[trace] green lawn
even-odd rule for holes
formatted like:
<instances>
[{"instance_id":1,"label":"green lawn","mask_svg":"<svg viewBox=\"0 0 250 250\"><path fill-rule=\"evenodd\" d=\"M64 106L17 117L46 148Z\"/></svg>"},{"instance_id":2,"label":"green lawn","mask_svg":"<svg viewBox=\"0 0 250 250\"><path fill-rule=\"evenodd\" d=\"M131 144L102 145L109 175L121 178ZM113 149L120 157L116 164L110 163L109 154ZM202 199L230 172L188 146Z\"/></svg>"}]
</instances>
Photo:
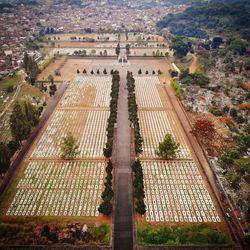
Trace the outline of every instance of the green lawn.
<instances>
[{"instance_id":1,"label":"green lawn","mask_svg":"<svg viewBox=\"0 0 250 250\"><path fill-rule=\"evenodd\" d=\"M220 232L217 230L213 229L210 225L206 224L196 224L198 225L176 226L169 227L165 226L158 226L152 227L148 226L138 231L137 235L138 237L138 242L140 245L149 246L165 245L168 246L228 246L233 244L233 243L229 235L224 232Z\"/></svg>"},{"instance_id":2,"label":"green lawn","mask_svg":"<svg viewBox=\"0 0 250 250\"><path fill-rule=\"evenodd\" d=\"M17 85L20 81L21 79L20 75L16 74L12 77L6 77L2 80L0 82L0 91L5 90L8 88L8 87Z\"/></svg>"}]
</instances>

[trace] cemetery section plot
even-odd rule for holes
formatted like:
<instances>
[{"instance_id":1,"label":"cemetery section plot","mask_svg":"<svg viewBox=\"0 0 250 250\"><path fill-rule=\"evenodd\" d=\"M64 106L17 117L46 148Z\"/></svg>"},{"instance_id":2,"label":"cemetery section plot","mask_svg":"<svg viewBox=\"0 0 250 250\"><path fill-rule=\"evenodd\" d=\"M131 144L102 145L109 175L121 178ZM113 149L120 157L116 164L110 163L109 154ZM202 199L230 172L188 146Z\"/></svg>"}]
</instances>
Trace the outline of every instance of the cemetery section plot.
<instances>
[{"instance_id":1,"label":"cemetery section plot","mask_svg":"<svg viewBox=\"0 0 250 250\"><path fill-rule=\"evenodd\" d=\"M163 108L163 105L160 98L156 85L161 83L160 82L158 78L159 77L152 76L149 76L145 77L135 77L135 84L136 100L139 108L146 107L156 108L157 107Z\"/></svg>"},{"instance_id":2,"label":"cemetery section plot","mask_svg":"<svg viewBox=\"0 0 250 250\"><path fill-rule=\"evenodd\" d=\"M61 102L61 108L70 107L109 107L110 95L112 80L111 76L89 76L80 74L76 76L73 82L69 86L63 99Z\"/></svg>"},{"instance_id":3,"label":"cemetery section plot","mask_svg":"<svg viewBox=\"0 0 250 250\"><path fill-rule=\"evenodd\" d=\"M143 157L147 157L152 158L157 157L155 152L158 148L160 142L162 142L166 134L169 132L180 145L179 150L177 153L177 158L182 159L192 159L191 153L188 145L187 140L184 136L184 133L178 122L176 117L174 111L169 110L165 111L139 111L138 113L141 131L142 136L143 140L143 154L142 152Z\"/></svg>"},{"instance_id":4,"label":"cemetery section plot","mask_svg":"<svg viewBox=\"0 0 250 250\"><path fill-rule=\"evenodd\" d=\"M145 218L147 222L170 222L179 223L183 222L194 223L199 223L206 222L217 223L221 221L208 191L196 164L191 161L159 161L155 162L151 161L142 161L145 196L146 214Z\"/></svg>"},{"instance_id":5,"label":"cemetery section plot","mask_svg":"<svg viewBox=\"0 0 250 250\"><path fill-rule=\"evenodd\" d=\"M71 161L67 162L57 161L30 161L21 178L18 182L15 195L7 212L6 215L11 216L91 216L95 217L99 215L98 208L101 202L101 194L103 186L105 171L105 163L100 161Z\"/></svg>"},{"instance_id":6,"label":"cemetery section plot","mask_svg":"<svg viewBox=\"0 0 250 250\"><path fill-rule=\"evenodd\" d=\"M38 142L31 156L33 158L59 158L61 154L61 143L63 138L70 132L77 140L79 147L80 152L78 156L79 158L90 157L103 157L103 149L105 145L106 141L106 130L107 122L109 115L110 111L97 111L75 110L62 110L58 109L54 114L46 129L43 133Z\"/></svg>"}]
</instances>

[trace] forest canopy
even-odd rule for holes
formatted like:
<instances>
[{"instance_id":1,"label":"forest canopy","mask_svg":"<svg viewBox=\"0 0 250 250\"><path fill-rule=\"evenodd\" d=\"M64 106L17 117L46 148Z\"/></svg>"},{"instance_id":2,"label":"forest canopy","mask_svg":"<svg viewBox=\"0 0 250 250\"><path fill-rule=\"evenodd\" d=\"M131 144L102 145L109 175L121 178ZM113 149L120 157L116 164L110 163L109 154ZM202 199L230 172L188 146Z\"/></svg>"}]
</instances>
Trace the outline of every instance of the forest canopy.
<instances>
[{"instance_id":1,"label":"forest canopy","mask_svg":"<svg viewBox=\"0 0 250 250\"><path fill-rule=\"evenodd\" d=\"M208 38L207 30L214 29L217 33L238 34L242 38L250 41L250 3L246 1L236 1L231 0L227 1L214 1L208 4L208 3L193 4L184 11L184 12L176 14L169 14L157 23L157 27L162 28L168 27L171 33L177 35L182 35L190 37L203 38Z\"/></svg>"}]
</instances>

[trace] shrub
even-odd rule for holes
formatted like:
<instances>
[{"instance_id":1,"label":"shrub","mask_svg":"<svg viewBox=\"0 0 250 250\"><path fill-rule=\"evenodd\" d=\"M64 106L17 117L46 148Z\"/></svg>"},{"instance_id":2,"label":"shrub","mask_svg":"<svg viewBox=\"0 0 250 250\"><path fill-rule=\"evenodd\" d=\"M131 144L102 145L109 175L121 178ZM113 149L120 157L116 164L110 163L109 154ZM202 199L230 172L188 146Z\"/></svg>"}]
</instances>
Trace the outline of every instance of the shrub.
<instances>
[{"instance_id":1,"label":"shrub","mask_svg":"<svg viewBox=\"0 0 250 250\"><path fill-rule=\"evenodd\" d=\"M145 245L169 245L176 246L180 245L203 246L219 246L232 245L232 241L226 234L218 232L210 227L209 225L205 224L198 224L200 225L168 227L160 226L156 228L155 227L147 228L141 231L138 231L138 239L140 244Z\"/></svg>"},{"instance_id":2,"label":"shrub","mask_svg":"<svg viewBox=\"0 0 250 250\"><path fill-rule=\"evenodd\" d=\"M177 80L173 80L171 84L171 85L174 89L177 97L181 97L183 94L183 90L178 81Z\"/></svg>"},{"instance_id":3,"label":"shrub","mask_svg":"<svg viewBox=\"0 0 250 250\"><path fill-rule=\"evenodd\" d=\"M174 139L171 134L166 134L166 135L163 141L159 143L159 147L156 153L159 157L161 157L165 159L174 158L176 158L176 153L178 152L179 144L174 141Z\"/></svg>"},{"instance_id":4,"label":"shrub","mask_svg":"<svg viewBox=\"0 0 250 250\"><path fill-rule=\"evenodd\" d=\"M231 164L235 161L234 160L239 158L240 156L240 151L239 153L238 149L229 149L229 150L222 154L220 158L221 161L226 164Z\"/></svg>"},{"instance_id":5,"label":"shrub","mask_svg":"<svg viewBox=\"0 0 250 250\"><path fill-rule=\"evenodd\" d=\"M106 200L104 200L100 205L98 209L99 212L107 216L109 216L112 212L112 205L110 201Z\"/></svg>"}]
</instances>

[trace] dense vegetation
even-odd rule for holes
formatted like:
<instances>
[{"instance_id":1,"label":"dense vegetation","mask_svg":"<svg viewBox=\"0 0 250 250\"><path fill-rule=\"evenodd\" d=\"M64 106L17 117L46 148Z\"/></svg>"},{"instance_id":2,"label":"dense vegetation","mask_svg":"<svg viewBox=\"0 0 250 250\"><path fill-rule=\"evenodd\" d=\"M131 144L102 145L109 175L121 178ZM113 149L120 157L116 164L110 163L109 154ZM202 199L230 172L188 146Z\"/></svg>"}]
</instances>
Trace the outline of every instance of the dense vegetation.
<instances>
[{"instance_id":1,"label":"dense vegetation","mask_svg":"<svg viewBox=\"0 0 250 250\"><path fill-rule=\"evenodd\" d=\"M170 49L174 51L174 56L179 57L177 58L182 58L186 56L189 52L192 53L194 53L192 42L187 38L182 36L170 36Z\"/></svg>"},{"instance_id":2,"label":"dense vegetation","mask_svg":"<svg viewBox=\"0 0 250 250\"><path fill-rule=\"evenodd\" d=\"M247 151L250 147L250 124L248 123L244 128L244 129L243 133L239 133L237 136L238 147L232 148L226 151L222 154L221 153L220 159L222 167L225 169L226 173L226 177L229 181L232 187L232 188L237 189L236 190L240 188L239 184L242 178L243 179L249 184L250 184L250 157L246 155ZM250 221L250 217L248 220Z\"/></svg>"},{"instance_id":3,"label":"dense vegetation","mask_svg":"<svg viewBox=\"0 0 250 250\"><path fill-rule=\"evenodd\" d=\"M131 123L132 123L134 127L135 145L135 150L137 154L142 153L142 143L143 141L140 133L140 129L138 116L137 111L138 111L138 107L136 102L135 89L135 80L134 80L132 72L128 72L127 75L128 96L128 103L129 119Z\"/></svg>"},{"instance_id":4,"label":"dense vegetation","mask_svg":"<svg viewBox=\"0 0 250 250\"><path fill-rule=\"evenodd\" d=\"M27 139L30 133L32 128L36 126L39 122L42 109L40 109L33 105L28 101L22 102L15 102L14 104L12 113L10 117L9 123L13 140L12 140L7 144L0 141L0 176L2 179L2 174L6 173L11 163L11 158L20 147L23 140Z\"/></svg>"},{"instance_id":5,"label":"dense vegetation","mask_svg":"<svg viewBox=\"0 0 250 250\"><path fill-rule=\"evenodd\" d=\"M40 72L40 70L35 60L31 57L25 52L23 62L23 66L28 76L28 79L31 84L34 85L38 76Z\"/></svg>"},{"instance_id":6,"label":"dense vegetation","mask_svg":"<svg viewBox=\"0 0 250 250\"><path fill-rule=\"evenodd\" d=\"M213 229L209 225L205 224L201 224L199 225L186 226L174 227L159 227L155 228L151 227L138 232L138 240L141 245L168 245L175 246L184 245L211 246L215 245L218 246L231 245L232 243L228 236Z\"/></svg>"},{"instance_id":7,"label":"dense vegetation","mask_svg":"<svg viewBox=\"0 0 250 250\"><path fill-rule=\"evenodd\" d=\"M210 80L208 76L204 73L200 71L197 71L193 73L189 73L189 69L185 69L187 70L181 70L181 72L179 78L184 85L187 84L198 85L202 87L204 87L210 83Z\"/></svg>"},{"instance_id":8,"label":"dense vegetation","mask_svg":"<svg viewBox=\"0 0 250 250\"><path fill-rule=\"evenodd\" d=\"M98 209L99 212L105 214L103 215L109 216L112 212L112 205L111 201L114 195L114 193L112 187L112 171L113 169L112 162L109 160L106 167L106 175L107 173L105 184L104 183L105 188L101 196L103 200Z\"/></svg>"},{"instance_id":9,"label":"dense vegetation","mask_svg":"<svg viewBox=\"0 0 250 250\"><path fill-rule=\"evenodd\" d=\"M173 80L171 83L171 85L175 91L176 95L176 96L180 98L183 94L183 89L180 85L178 80Z\"/></svg>"},{"instance_id":10,"label":"dense vegetation","mask_svg":"<svg viewBox=\"0 0 250 250\"><path fill-rule=\"evenodd\" d=\"M137 212L142 215L143 214L145 214L146 210L144 202L145 194L144 190L143 177L143 172L141 164L142 163L138 160L137 160L133 163L132 168L134 176L133 181L133 186L134 196L136 199L136 212Z\"/></svg>"},{"instance_id":11,"label":"dense vegetation","mask_svg":"<svg viewBox=\"0 0 250 250\"><path fill-rule=\"evenodd\" d=\"M219 33L236 33L240 35L245 39L249 41L250 39L250 29L249 25L250 21L250 3L246 1L236 1L238 2L231 1L227 2L219 1L213 1L209 3L198 4L194 4L190 7L186 9L183 13L173 14L169 14L157 23L158 28L163 28L168 27L171 33L177 35L182 35L190 37L203 38L208 38L207 30L214 29Z\"/></svg>"},{"instance_id":12,"label":"dense vegetation","mask_svg":"<svg viewBox=\"0 0 250 250\"><path fill-rule=\"evenodd\" d=\"M117 119L117 110L119 91L119 85L120 79L119 72L117 71L112 72L112 85L111 90L110 111L110 115L108 120L107 133L107 142L105 148L103 149L104 155L104 156L108 158L112 156L113 143L114 131L114 124L116 123Z\"/></svg>"}]
</instances>

